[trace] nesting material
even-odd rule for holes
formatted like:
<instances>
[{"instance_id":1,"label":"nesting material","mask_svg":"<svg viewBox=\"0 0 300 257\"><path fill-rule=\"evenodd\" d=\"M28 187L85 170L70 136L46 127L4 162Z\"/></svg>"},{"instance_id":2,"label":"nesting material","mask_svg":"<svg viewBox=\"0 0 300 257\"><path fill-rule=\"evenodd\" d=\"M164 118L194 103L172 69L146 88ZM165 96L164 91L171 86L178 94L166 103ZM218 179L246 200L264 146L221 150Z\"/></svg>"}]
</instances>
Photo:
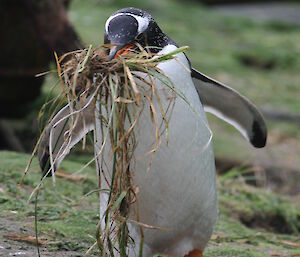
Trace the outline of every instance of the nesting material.
<instances>
[{"instance_id":1,"label":"nesting material","mask_svg":"<svg viewBox=\"0 0 300 257\"><path fill-rule=\"evenodd\" d=\"M117 248L121 256L126 256L126 248L130 241L127 226L131 204L135 202L138 196L137 186L132 184L132 175L134 171L130 165L136 145L135 132L135 127L143 110L150 112L150 117L155 129L153 149L149 149L149 153L153 156L161 141L160 137L163 133L167 144L168 126L168 121L170 117L172 102L176 97L169 97L170 102L167 108L163 106L154 81L159 81L171 92L182 97L173 86L172 82L156 66L161 62L172 59L174 55L187 49L187 47L182 47L171 53L159 56L155 56L141 46L136 45L119 52L116 58L109 61L106 47L101 47L97 49L90 48L65 54L57 60L57 68L63 97L67 100L70 107L70 117L72 117L72 112L77 114L81 112L76 108L77 102L94 106L93 112L95 117L101 121L102 145L101 151L94 155L102 157L104 147L110 147L109 151L112 153L112 170L106 172L112 175L108 182L110 186L107 207L105 214L105 227L101 227L101 220L97 228L97 244L101 252L101 256L113 255L114 248ZM76 126L77 119L85 119L79 115L71 120L71 129ZM104 170L103 160L98 165ZM158 120L158 112L163 120ZM150 78L145 80L145 74ZM66 146L69 140L66 136ZM50 159L52 150L50 146ZM142 224L140 224L142 237ZM153 104L154 99L156 104Z\"/></svg>"}]
</instances>

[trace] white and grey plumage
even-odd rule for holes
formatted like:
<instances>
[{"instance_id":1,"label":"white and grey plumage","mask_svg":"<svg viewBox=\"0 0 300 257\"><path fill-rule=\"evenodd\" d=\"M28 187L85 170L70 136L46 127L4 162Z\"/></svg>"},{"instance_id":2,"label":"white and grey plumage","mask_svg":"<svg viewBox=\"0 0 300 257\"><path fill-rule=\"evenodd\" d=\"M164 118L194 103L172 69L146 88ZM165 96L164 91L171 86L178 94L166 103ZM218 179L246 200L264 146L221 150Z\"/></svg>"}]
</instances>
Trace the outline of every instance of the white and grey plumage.
<instances>
[{"instance_id":1,"label":"white and grey plumage","mask_svg":"<svg viewBox=\"0 0 300 257\"><path fill-rule=\"evenodd\" d=\"M266 142L266 128L263 118L251 102L232 89L202 74L191 67L188 58L182 53L178 53L176 58L159 64L161 71L171 79L176 89L184 94L191 107L181 98L177 96L169 125L168 145L162 143L155 154L149 172L147 168L150 159L147 153L153 144L154 128L148 112L143 112L136 129L136 139L138 143L135 153L134 173L134 184L140 188L138 195L140 222L154 226L165 228L165 231L145 229L144 233L144 256L149 256L158 252L175 256L181 257L196 249L202 251L211 237L217 218L217 194L214 156L212 147L211 136L204 111L209 111L236 127L255 147L263 147ZM145 47L151 46L151 51L158 54L167 53L177 48L176 43L163 33L151 16L144 11L134 8L125 8L113 14L106 22L104 43L118 44L109 52L112 59L118 51L127 45L137 42ZM68 150L75 144L90 130L95 129L95 153L101 148L100 120L94 122L91 108L88 104L81 112L81 116L73 133L69 146L63 146L63 142L59 142L59 147L66 151L54 164L56 169ZM48 126L39 150L39 159L43 170L49 157L48 152L50 133L52 140L57 139L62 127L58 122L62 117L71 112L67 106L59 112ZM129 250L129 256L138 256L139 227L131 225L128 229L137 246ZM107 152L106 157L107 166L111 165L111 158ZM162 103L167 105L167 100L162 96ZM52 155L54 159L59 153L54 151ZM110 187L104 182L102 187ZM161 87L158 80L157 87ZM68 126L62 130L69 130Z\"/></svg>"}]
</instances>

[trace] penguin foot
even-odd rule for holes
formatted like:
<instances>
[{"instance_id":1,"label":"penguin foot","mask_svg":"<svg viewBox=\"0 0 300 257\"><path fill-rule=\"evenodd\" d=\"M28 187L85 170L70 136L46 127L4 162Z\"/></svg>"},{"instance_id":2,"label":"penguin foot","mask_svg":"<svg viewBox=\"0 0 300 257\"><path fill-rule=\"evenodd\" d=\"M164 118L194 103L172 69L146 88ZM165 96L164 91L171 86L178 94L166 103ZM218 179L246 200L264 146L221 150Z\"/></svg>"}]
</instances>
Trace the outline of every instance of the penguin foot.
<instances>
[{"instance_id":1,"label":"penguin foot","mask_svg":"<svg viewBox=\"0 0 300 257\"><path fill-rule=\"evenodd\" d=\"M201 250L196 249L194 250L193 250L183 257L203 257L202 252Z\"/></svg>"}]
</instances>

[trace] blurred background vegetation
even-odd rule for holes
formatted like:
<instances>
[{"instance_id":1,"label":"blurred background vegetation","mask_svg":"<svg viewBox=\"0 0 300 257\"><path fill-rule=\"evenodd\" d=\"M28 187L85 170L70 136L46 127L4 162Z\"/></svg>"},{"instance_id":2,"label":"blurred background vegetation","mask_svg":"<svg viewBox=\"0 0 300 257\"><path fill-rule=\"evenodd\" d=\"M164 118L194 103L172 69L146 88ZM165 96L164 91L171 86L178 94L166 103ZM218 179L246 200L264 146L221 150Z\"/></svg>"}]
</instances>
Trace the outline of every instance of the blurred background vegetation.
<instances>
[{"instance_id":1,"label":"blurred background vegetation","mask_svg":"<svg viewBox=\"0 0 300 257\"><path fill-rule=\"evenodd\" d=\"M257 1L195 0L99 0L47 1L3 0L0 4L0 15L4 21L0 27L0 44L4 57L0 69L1 102L0 133L0 149L31 153L39 132L37 121L38 111L49 94L56 95L51 89L58 81L55 72L35 79L35 74L55 69L53 51L61 53L92 44L96 47L102 43L105 22L112 12L123 7L133 6L147 10L167 34L180 45L190 45L187 55L196 69L236 89L256 104L266 117L269 131L268 144L266 148L258 150L251 147L232 127L209 115L210 125L214 134L214 144L219 177L220 219L214 236L208 248L207 256L299 256L300 209L300 129L300 14L300 1L286 2ZM95 225L97 220L97 197L91 198L82 205L80 201L82 195L95 188L93 167L75 182L62 177L55 190L49 181L42 196L40 220L42 235L53 243L47 243L47 251L58 250L56 257L67 248L70 255L84 252L93 241ZM0 234L4 246L14 244L13 249L21 246L6 235L17 233L32 233L32 204L26 204L27 198L40 176L38 166L34 164L30 175L26 178L25 188L18 189L15 184L22 175L28 155L2 151L0 155L0 203L2 207L0 213L0 226L4 228ZM83 153L78 146L63 165L64 172L73 172L92 156L92 147ZM32 247L25 243L22 247L29 251Z\"/></svg>"}]
</instances>

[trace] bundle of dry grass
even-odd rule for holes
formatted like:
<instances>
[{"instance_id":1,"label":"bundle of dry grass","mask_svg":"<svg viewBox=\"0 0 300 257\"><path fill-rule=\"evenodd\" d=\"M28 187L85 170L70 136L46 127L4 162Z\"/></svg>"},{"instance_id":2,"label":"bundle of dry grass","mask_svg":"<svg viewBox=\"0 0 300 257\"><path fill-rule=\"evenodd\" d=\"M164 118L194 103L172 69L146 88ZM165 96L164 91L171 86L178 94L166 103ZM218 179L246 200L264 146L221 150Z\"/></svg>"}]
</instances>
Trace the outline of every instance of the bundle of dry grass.
<instances>
[{"instance_id":1,"label":"bundle of dry grass","mask_svg":"<svg viewBox=\"0 0 300 257\"><path fill-rule=\"evenodd\" d=\"M157 64L172 59L174 55L187 49L187 47L182 47L171 53L159 56L155 56L140 46L136 45L127 49L121 53L117 53L117 58L108 61L107 48L103 47L96 49L89 48L65 54L57 60L57 67L61 88L61 95L49 103L57 107L57 101L67 101L70 108L68 122L71 122L69 135L79 119L85 119L78 114L80 110L73 108L78 102L84 103L80 106L92 105L95 122L99 118L102 137L102 146L100 151L95 153L96 158L100 156L99 169L104 169L103 151L105 147L109 147L112 154L112 170L106 171L110 176L110 181L104 176L99 173L99 187L102 175L110 186L107 207L105 214L105 227L101 227L101 220L97 227L97 244L101 252L101 256L113 256L116 247L122 256L126 256L126 248L130 241L127 226L131 204L136 201L138 190L132 182L132 168L130 164L133 157L136 144L135 131L134 129L145 106L149 106L150 117L155 129L154 139L155 143L153 148L148 150L152 157L159 146L161 135L165 132L167 143L168 127L168 121L170 117L172 107L176 94L183 98L185 97L173 87L172 82L158 69ZM167 108L164 107L154 81L159 81L172 93ZM50 160L51 166L47 174L51 171L54 179L55 177L53 164L56 160ZM54 151L55 146L49 146L50 155ZM143 237L142 224L141 225L141 238ZM162 120L158 120L158 111ZM63 139L68 143L69 137ZM153 104L154 99L156 104Z\"/></svg>"}]
</instances>

